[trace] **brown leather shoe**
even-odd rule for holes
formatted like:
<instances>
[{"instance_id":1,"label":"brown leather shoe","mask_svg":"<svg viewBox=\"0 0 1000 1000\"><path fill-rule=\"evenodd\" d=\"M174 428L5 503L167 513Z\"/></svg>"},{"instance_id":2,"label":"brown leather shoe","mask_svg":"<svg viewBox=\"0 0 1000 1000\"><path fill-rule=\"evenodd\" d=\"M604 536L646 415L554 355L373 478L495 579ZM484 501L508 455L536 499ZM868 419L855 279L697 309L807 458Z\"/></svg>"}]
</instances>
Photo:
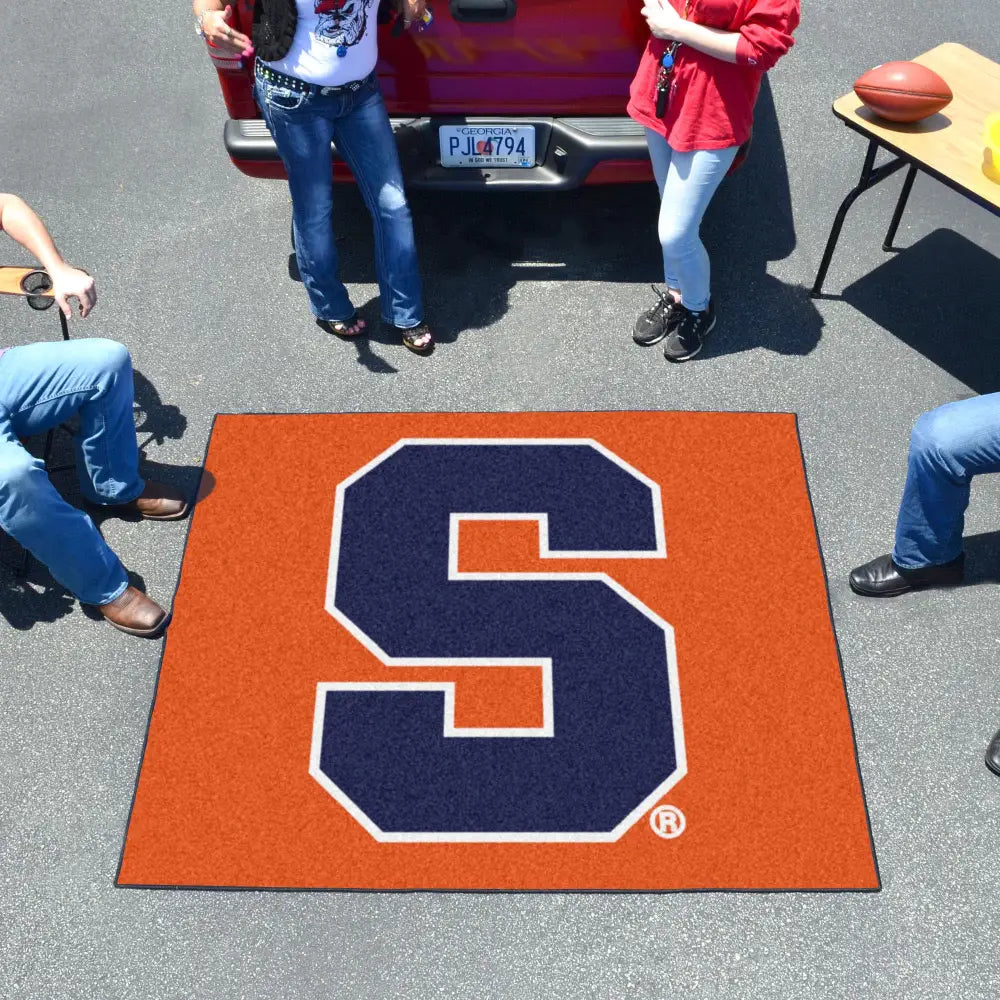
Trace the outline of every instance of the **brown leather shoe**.
<instances>
[{"instance_id":1,"label":"brown leather shoe","mask_svg":"<svg viewBox=\"0 0 1000 1000\"><path fill-rule=\"evenodd\" d=\"M98 606L98 610L113 627L132 635L150 638L157 636L165 627L169 620L169 614L149 597L135 587L130 585L119 597L110 603Z\"/></svg>"},{"instance_id":2,"label":"brown leather shoe","mask_svg":"<svg viewBox=\"0 0 1000 1000\"><path fill-rule=\"evenodd\" d=\"M128 513L136 513L144 518L154 520L175 520L183 518L187 514L190 505L179 491L166 484L148 481L139 497L129 503L112 505L110 509Z\"/></svg>"}]
</instances>

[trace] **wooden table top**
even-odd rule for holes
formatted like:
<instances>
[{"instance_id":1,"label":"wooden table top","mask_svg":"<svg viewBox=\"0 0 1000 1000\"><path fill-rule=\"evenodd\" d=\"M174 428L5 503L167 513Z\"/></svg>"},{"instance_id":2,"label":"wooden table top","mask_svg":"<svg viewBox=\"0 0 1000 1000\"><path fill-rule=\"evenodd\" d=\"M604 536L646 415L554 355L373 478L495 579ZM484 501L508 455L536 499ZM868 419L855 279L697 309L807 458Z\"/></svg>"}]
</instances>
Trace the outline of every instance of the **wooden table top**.
<instances>
[{"instance_id":1,"label":"wooden table top","mask_svg":"<svg viewBox=\"0 0 1000 1000\"><path fill-rule=\"evenodd\" d=\"M1000 111L1000 64L956 43L944 43L913 59L939 74L951 87L954 97L952 102L940 112L920 122L910 124L889 122L876 117L852 91L834 102L833 112L851 127L893 149L944 180L950 181L986 207L1000 213L1000 184L987 177L983 170L986 145L984 135L986 118Z\"/></svg>"},{"instance_id":2,"label":"wooden table top","mask_svg":"<svg viewBox=\"0 0 1000 1000\"><path fill-rule=\"evenodd\" d=\"M0 294L4 294L24 296L28 294L21 289L21 282L26 275L39 270L39 268L12 266L0 266ZM52 297L52 290L32 294Z\"/></svg>"}]
</instances>

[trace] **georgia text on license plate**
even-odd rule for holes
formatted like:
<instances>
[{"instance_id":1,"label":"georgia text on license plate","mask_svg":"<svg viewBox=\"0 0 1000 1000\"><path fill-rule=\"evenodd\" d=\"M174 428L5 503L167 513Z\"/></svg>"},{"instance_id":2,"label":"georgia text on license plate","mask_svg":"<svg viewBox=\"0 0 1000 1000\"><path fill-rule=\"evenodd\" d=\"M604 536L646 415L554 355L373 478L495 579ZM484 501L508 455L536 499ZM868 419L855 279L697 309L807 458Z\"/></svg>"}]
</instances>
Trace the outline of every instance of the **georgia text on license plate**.
<instances>
[{"instance_id":1,"label":"georgia text on license plate","mask_svg":"<svg viewBox=\"0 0 1000 1000\"><path fill-rule=\"evenodd\" d=\"M523 126L457 125L453 126L440 126L439 133L441 164L445 167L492 166L499 167L533 167L535 163L535 126Z\"/></svg>"}]
</instances>

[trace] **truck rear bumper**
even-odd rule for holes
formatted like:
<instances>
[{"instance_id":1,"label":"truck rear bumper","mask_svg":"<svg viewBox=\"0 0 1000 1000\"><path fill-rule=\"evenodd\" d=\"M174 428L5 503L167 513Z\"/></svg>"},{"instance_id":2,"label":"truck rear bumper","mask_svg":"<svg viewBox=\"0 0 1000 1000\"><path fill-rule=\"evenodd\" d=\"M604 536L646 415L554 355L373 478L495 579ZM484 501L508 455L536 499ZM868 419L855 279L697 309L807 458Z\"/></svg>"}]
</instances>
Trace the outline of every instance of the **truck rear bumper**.
<instances>
[{"instance_id":1,"label":"truck rear bumper","mask_svg":"<svg viewBox=\"0 0 1000 1000\"><path fill-rule=\"evenodd\" d=\"M410 118L394 117L390 119L396 137L407 185L415 189L478 190L485 188L516 190L569 190L590 182L634 181L651 178L644 128L628 117L574 117L556 118L443 116ZM437 127L448 124L534 126L536 130L536 166L529 168L445 168L440 165ZM262 119L230 119L226 123L224 134L225 148L236 166L246 174L259 177L283 177L283 168L273 139ZM335 163L342 163L334 144L332 151Z\"/></svg>"}]
</instances>

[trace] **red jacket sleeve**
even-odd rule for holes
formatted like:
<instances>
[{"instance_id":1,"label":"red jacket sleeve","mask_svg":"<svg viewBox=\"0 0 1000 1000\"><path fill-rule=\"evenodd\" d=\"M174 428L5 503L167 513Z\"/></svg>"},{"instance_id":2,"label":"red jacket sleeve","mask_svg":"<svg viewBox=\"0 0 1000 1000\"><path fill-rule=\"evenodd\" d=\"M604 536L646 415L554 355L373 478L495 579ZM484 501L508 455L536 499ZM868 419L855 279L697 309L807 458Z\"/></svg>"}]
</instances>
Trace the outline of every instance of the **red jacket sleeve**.
<instances>
[{"instance_id":1,"label":"red jacket sleeve","mask_svg":"<svg viewBox=\"0 0 1000 1000\"><path fill-rule=\"evenodd\" d=\"M769 71L794 43L793 33L800 21L800 0L753 0L745 21L738 29L741 36L737 44L736 55L738 64L750 66L764 72Z\"/></svg>"}]
</instances>

